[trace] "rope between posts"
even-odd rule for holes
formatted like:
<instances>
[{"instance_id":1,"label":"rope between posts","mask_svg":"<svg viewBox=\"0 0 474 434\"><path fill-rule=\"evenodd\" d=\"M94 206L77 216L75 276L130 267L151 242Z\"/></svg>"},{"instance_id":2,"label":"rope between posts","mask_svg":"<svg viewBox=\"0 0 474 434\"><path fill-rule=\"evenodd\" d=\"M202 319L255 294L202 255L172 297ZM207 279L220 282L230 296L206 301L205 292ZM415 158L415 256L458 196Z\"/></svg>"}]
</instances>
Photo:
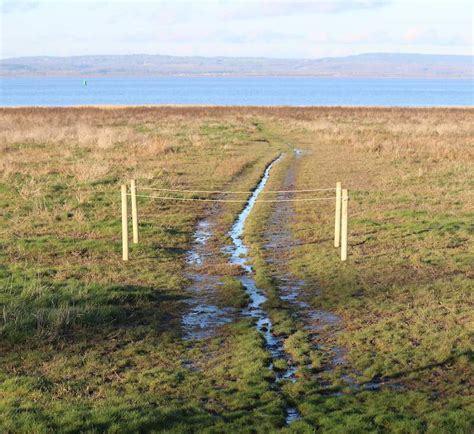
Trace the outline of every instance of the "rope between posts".
<instances>
[{"instance_id":1,"label":"rope between posts","mask_svg":"<svg viewBox=\"0 0 474 434\"><path fill-rule=\"evenodd\" d=\"M194 193L225 194L250 194L254 191L224 191L200 190L190 190L170 189L147 187L139 187L140 190L146 190L168 192ZM323 188L319 189L315 189L293 190L274 190L262 191L259 193L302 193L307 192L328 191L332 191L337 190L334 188Z\"/></svg>"},{"instance_id":2,"label":"rope between posts","mask_svg":"<svg viewBox=\"0 0 474 434\"><path fill-rule=\"evenodd\" d=\"M164 200L187 201L215 202L240 203L247 203L249 200L236 200L216 199L194 198L182 198L161 196L145 195L136 194L136 197L143 197L147 198ZM328 198L317 198L295 199L283 199L257 200L254 202L306 202L313 201L330 200L334 200L333 196ZM131 194L127 192L127 196L131 196Z\"/></svg>"},{"instance_id":3,"label":"rope between posts","mask_svg":"<svg viewBox=\"0 0 474 434\"><path fill-rule=\"evenodd\" d=\"M128 192L128 185L121 184L122 259L125 261L129 261L128 203L127 196L131 197L131 214L132 218L133 242L136 245L139 241L139 230L137 197L167 201L204 202L244 203L248 206L252 204L270 202L276 203L281 202L304 202L331 201L336 200L335 216L334 247L341 247L341 261L347 261L348 239L348 206L349 198L347 189L342 189L341 182L337 182L336 188L299 190L273 191L263 191L270 193L292 193L336 190L336 194L331 197L286 198L262 199L258 199L255 191L242 192L230 191L179 190L177 189L155 189L148 187L144 187L143 190L150 190L180 194L180 197L172 195L137 194L136 182L133 178L130 182L130 192ZM253 193L250 198L234 199L219 199L203 197L183 197L187 193L211 193L247 194Z\"/></svg>"}]
</instances>

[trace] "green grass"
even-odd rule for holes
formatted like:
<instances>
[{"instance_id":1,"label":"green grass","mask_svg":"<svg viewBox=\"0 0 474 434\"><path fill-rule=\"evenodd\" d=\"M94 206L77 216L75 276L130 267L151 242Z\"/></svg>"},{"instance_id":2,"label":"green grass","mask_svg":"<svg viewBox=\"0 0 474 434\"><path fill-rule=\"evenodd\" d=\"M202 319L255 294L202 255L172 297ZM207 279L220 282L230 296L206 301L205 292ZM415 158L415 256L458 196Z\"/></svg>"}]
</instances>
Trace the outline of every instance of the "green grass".
<instances>
[{"instance_id":1,"label":"green grass","mask_svg":"<svg viewBox=\"0 0 474 434\"><path fill-rule=\"evenodd\" d=\"M392 156L397 150L381 154L339 143L337 138L348 135L351 127L339 127L339 117L328 122L327 129L339 128L338 134L313 142L308 140L305 146L319 157L302 159L298 169L298 186L331 186L339 179L350 189L350 255L347 263L341 264L336 249L332 248L333 210L331 206L312 207L301 203L296 205L296 222L290 224L296 239L303 241L290 252L289 268L292 272L322 289L313 295L311 285L306 289L314 307L334 312L342 317L346 327L337 335L337 343L348 350L347 361L358 374L355 378L359 384L378 378L395 383L397 387L386 387L380 392L353 392L346 390L348 395L329 399L321 398L315 405L307 407L308 390L297 401L306 418L326 432L349 432L385 431L398 432L469 432L473 422L472 391L468 381L472 373L472 316L470 306L472 302L472 255L468 247L472 239L472 214L467 196L469 189L468 168L464 163L465 148L449 158L438 159L436 164L428 163L437 145L430 148L422 134L411 135L412 119L405 121L405 137L396 137L400 146L407 141L420 141L412 155L397 159ZM319 161L339 161L331 167L330 175L321 169ZM375 134L374 128L364 126L362 144ZM318 389L318 382L308 375L299 387L311 388L312 381ZM430 165L430 170L419 176L421 161ZM451 137L445 137L446 142L454 144ZM306 128L311 128L311 121L305 121ZM307 140L304 133L300 133L301 140Z\"/></svg>"},{"instance_id":2,"label":"green grass","mask_svg":"<svg viewBox=\"0 0 474 434\"><path fill-rule=\"evenodd\" d=\"M269 389L270 373L266 367L268 355L262 348L262 340L250 322L242 321L234 325L225 327L221 337L193 347L180 341L177 335L165 333L158 337L149 336L121 348L120 342L112 342L99 349L85 349L78 353L63 350L61 355L45 354L44 350L30 351L22 364L31 370L31 376L1 376L2 396L0 406L3 416L2 431L45 432L58 431L77 432L106 430L116 432L157 429L171 432L198 431L216 432L228 428L250 427L259 432L268 432L283 424L283 402ZM194 360L195 370L181 364L184 360ZM39 367L47 363L51 371L41 375Z\"/></svg>"},{"instance_id":3,"label":"green grass","mask_svg":"<svg viewBox=\"0 0 474 434\"><path fill-rule=\"evenodd\" d=\"M0 109L0 126L3 130L0 190L0 432L299 432L389 432L468 433L473 425L471 332L473 215L468 200L473 110L193 108L68 109ZM131 247L129 264L121 262L119 185L134 177L142 185L168 188L249 190L255 186L267 164L290 144L312 151L297 162L288 157L275 166L267 188L278 189L288 169L295 163L297 188L333 186L340 179L351 190L349 262L341 264L332 243L332 204L295 204L295 219L283 223L298 243L281 249L289 271L306 280L305 294L313 307L340 314L344 324L337 336L314 338L304 329L297 309L282 300L262 235L274 208L271 204L257 204L248 221L244 238L251 249L256 281L269 297L265 307L297 368L297 382L282 382L280 391L273 386L274 375L269 369L270 355L251 321L240 318L218 329L216 336L196 341L184 341L181 326L189 282L185 261L197 221L211 210L206 204L173 203L139 198L141 244ZM213 209L213 267L223 273L216 302L220 307L245 307L249 299L219 249L230 242L226 234L243 204L228 203ZM345 348L357 387L349 388L340 378L343 369L325 372L332 343ZM374 392L363 390L363 383L379 377L398 386ZM296 405L303 419L285 427L285 406ZM337 396L329 396L320 379L328 380ZM276 370L287 369L285 359L272 360Z\"/></svg>"},{"instance_id":4,"label":"green grass","mask_svg":"<svg viewBox=\"0 0 474 434\"><path fill-rule=\"evenodd\" d=\"M237 308L243 308L247 306L249 302L249 297L245 291L244 287L240 281L234 277L230 276L225 276L222 280L221 284L219 288L218 299L220 306L231 306Z\"/></svg>"}]
</instances>

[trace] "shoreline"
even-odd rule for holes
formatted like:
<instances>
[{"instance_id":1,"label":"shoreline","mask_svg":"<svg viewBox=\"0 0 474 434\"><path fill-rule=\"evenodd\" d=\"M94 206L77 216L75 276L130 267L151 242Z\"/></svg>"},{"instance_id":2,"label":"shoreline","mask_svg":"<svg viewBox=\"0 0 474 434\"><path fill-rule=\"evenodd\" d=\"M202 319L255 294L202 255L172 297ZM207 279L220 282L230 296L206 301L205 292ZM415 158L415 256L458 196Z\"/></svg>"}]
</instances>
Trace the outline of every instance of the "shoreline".
<instances>
[{"instance_id":1,"label":"shoreline","mask_svg":"<svg viewBox=\"0 0 474 434\"><path fill-rule=\"evenodd\" d=\"M391 106L385 105L229 105L207 104L92 104L88 105L52 105L48 106L42 105L6 106L0 105L0 110L5 110L12 109L16 110L21 109L100 109L107 110L137 108L212 108L231 109L235 108L246 109L378 109L382 110L399 109L452 109L458 109L467 110L474 109L474 104L469 106L457 105L449 105L445 106L441 105L433 106L405 106L395 105Z\"/></svg>"}]
</instances>

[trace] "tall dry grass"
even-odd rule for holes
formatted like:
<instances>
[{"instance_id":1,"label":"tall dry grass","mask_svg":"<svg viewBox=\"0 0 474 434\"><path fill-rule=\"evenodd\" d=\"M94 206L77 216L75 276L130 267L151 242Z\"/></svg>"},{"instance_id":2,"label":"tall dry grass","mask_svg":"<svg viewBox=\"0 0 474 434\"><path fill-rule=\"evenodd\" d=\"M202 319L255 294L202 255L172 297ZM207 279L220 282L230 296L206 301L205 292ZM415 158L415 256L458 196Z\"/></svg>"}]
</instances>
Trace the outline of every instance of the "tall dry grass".
<instances>
[{"instance_id":1,"label":"tall dry grass","mask_svg":"<svg viewBox=\"0 0 474 434\"><path fill-rule=\"evenodd\" d=\"M0 162L0 173L4 179L13 174L27 174L37 177L59 172L74 176L79 182L99 179L111 173L114 166L138 167L139 162L168 153L175 145L173 138L140 132L132 125L114 125L105 113L75 113L51 111L30 111L6 112L0 114L0 151L2 155ZM120 148L126 146L126 153Z\"/></svg>"}]
</instances>

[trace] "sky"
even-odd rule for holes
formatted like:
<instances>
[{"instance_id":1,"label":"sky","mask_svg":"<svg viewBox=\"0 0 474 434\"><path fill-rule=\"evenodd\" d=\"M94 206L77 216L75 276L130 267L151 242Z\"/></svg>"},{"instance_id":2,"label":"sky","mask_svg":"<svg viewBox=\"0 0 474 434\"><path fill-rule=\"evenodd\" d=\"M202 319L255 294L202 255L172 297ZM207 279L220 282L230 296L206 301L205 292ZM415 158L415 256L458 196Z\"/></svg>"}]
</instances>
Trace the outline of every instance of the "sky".
<instances>
[{"instance_id":1,"label":"sky","mask_svg":"<svg viewBox=\"0 0 474 434\"><path fill-rule=\"evenodd\" d=\"M73 0L0 0L2 7L0 29L2 58L45 55L60 56L115 54L156 54L198 56L270 57L285 58L314 58L350 55L371 52L389 52L443 54L473 54L473 2L466 0L374 0L257 1L235 0L181 1L148 0L142 1L118 0L113 1Z\"/></svg>"}]
</instances>

